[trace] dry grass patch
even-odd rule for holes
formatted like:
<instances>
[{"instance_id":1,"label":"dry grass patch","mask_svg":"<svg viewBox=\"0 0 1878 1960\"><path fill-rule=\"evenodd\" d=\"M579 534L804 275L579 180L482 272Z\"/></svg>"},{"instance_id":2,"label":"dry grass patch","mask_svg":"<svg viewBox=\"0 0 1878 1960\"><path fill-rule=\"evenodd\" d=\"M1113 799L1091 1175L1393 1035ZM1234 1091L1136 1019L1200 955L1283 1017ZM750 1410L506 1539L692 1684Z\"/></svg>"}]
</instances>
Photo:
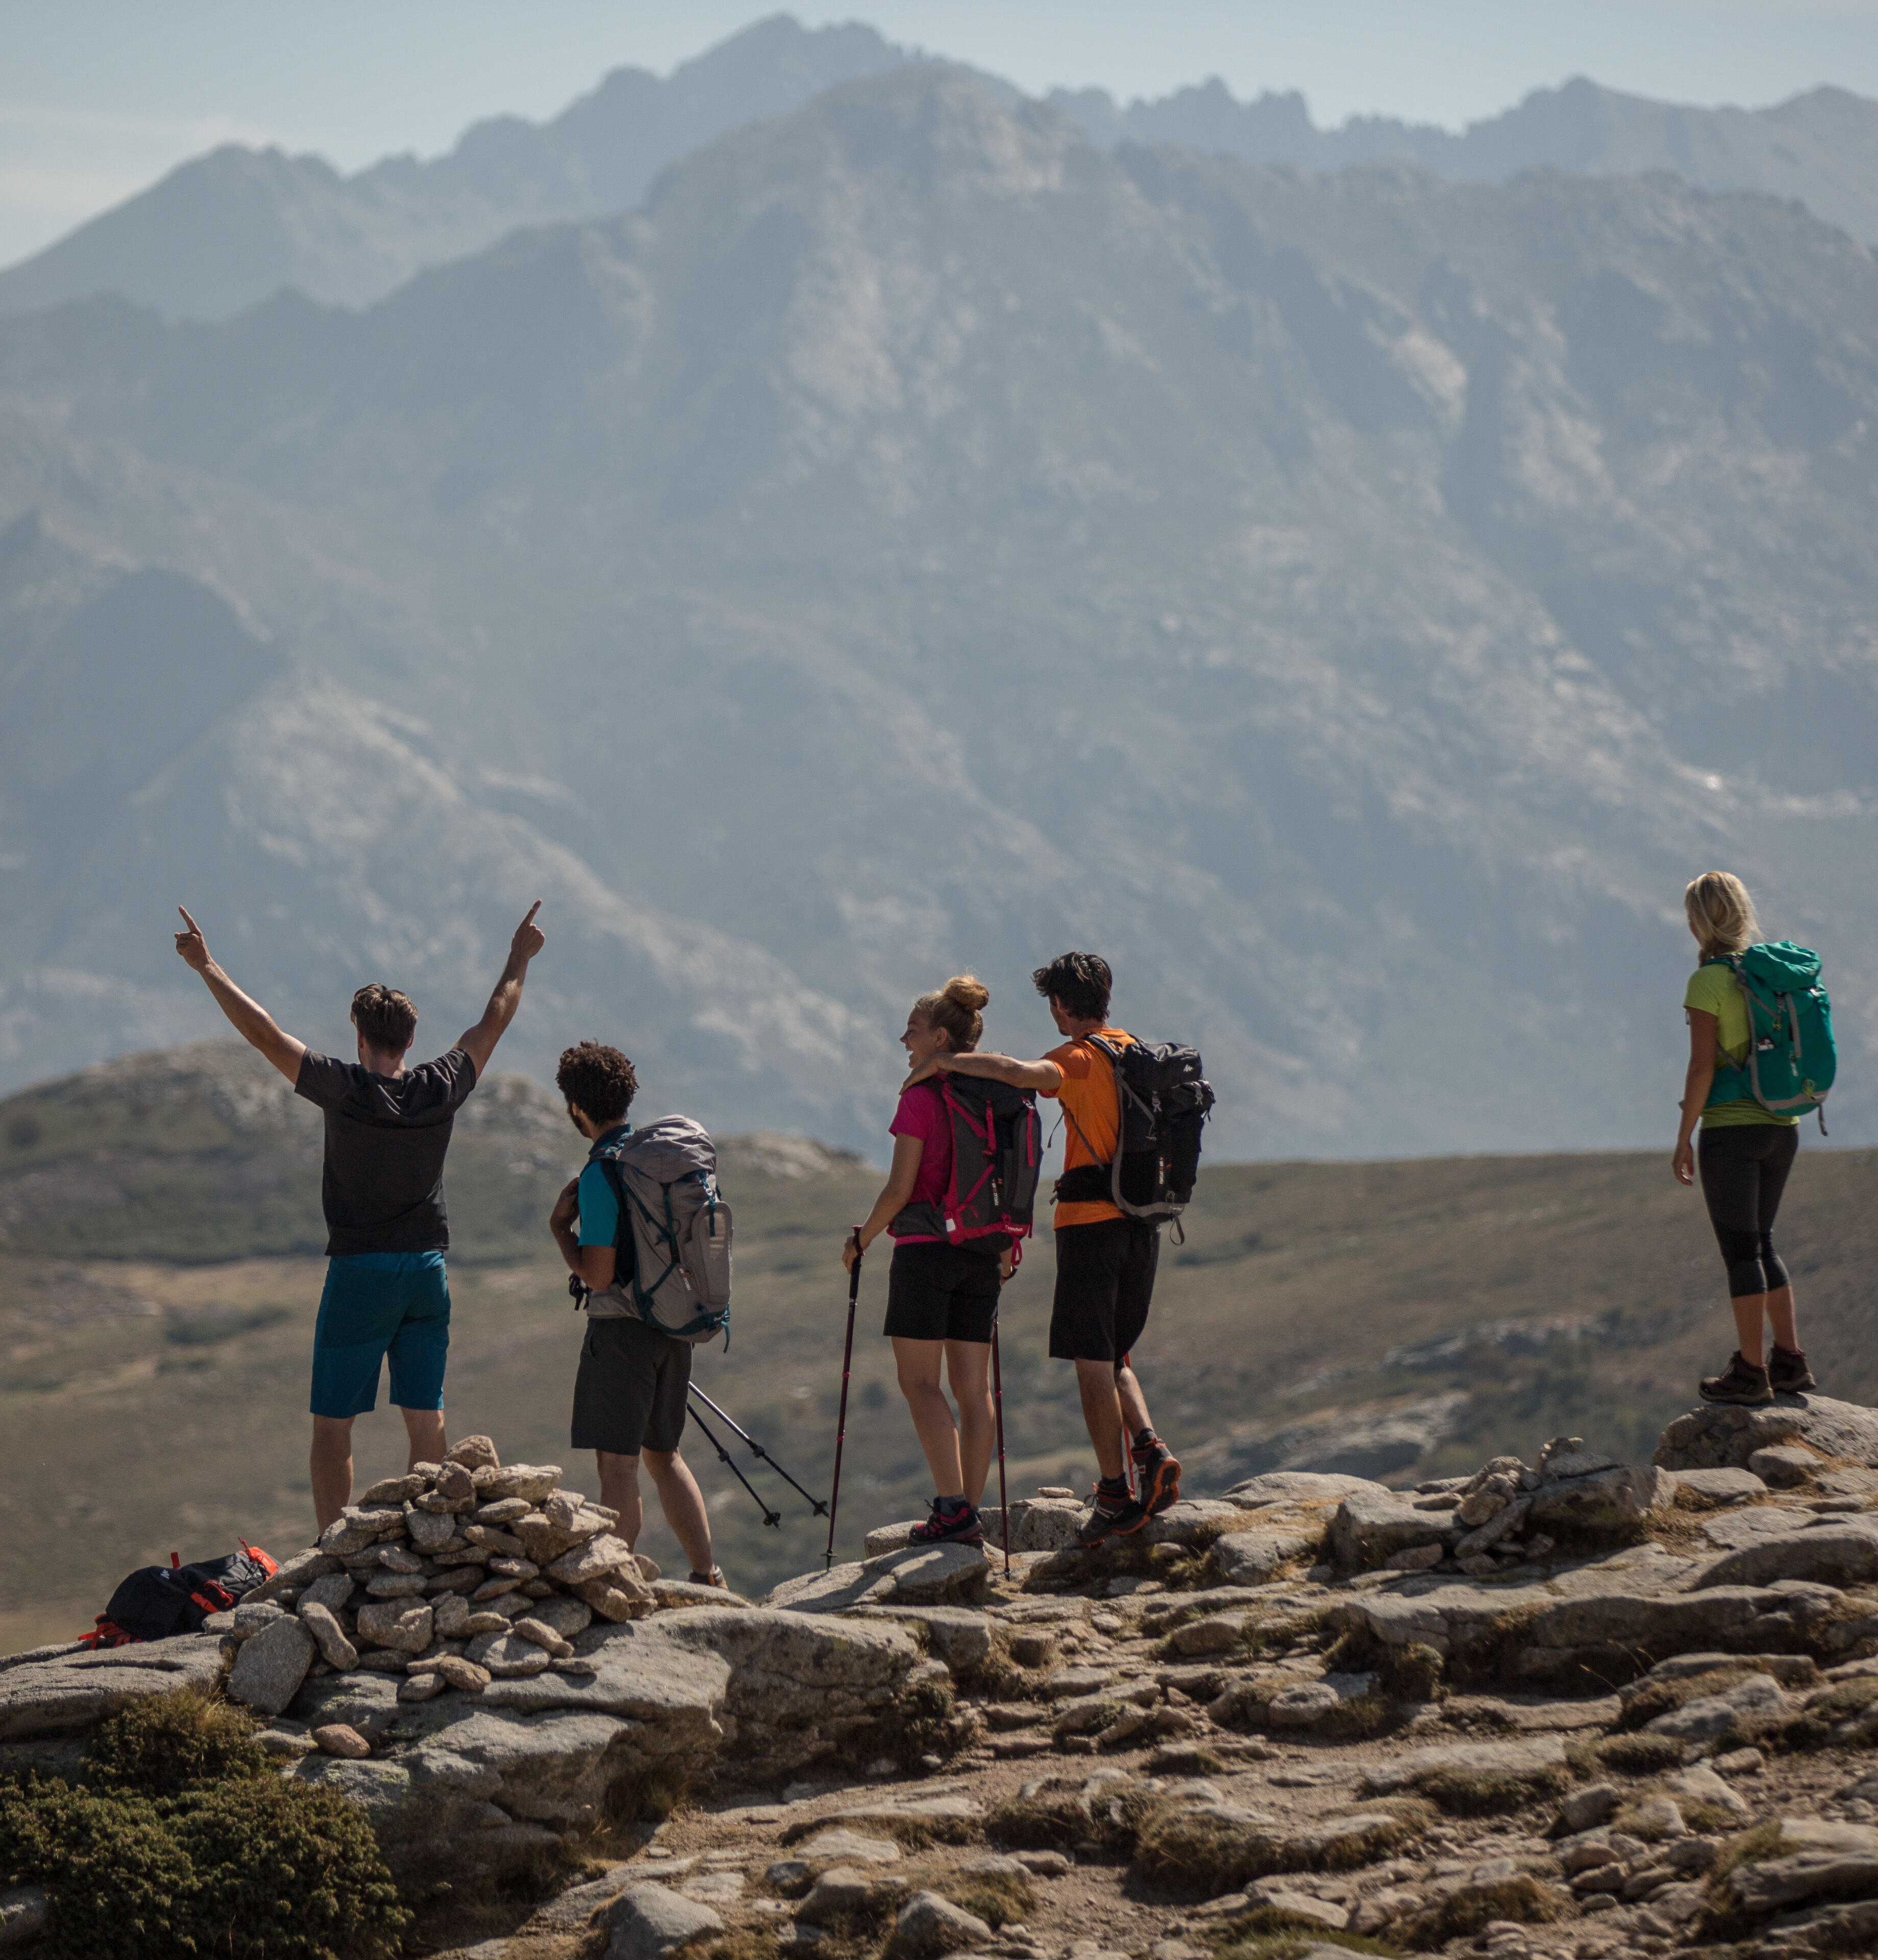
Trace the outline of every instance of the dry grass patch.
<instances>
[{"instance_id":1,"label":"dry grass patch","mask_svg":"<svg viewBox=\"0 0 1878 1960\"><path fill-rule=\"evenodd\" d=\"M1092 1796L1081 1783L1047 1778L1041 1787L1034 1785L994 1806L983 1821L986 1835L993 1843L1011 1850L1053 1850L1072 1853L1082 1844L1092 1844L1103 1850L1124 1856L1133 1848L1142 1818L1153 1800L1134 1781L1101 1784Z\"/></svg>"},{"instance_id":2,"label":"dry grass patch","mask_svg":"<svg viewBox=\"0 0 1878 1960\"><path fill-rule=\"evenodd\" d=\"M1314 1827L1344 1822L1338 1818L1313 1820L1311 1823L1257 1825L1200 1808L1162 1805L1151 1810L1139 1828L1134 1857L1136 1871L1152 1882L1215 1895L1238 1889L1257 1879L1285 1873L1353 1869L1390 1855L1420 1835L1431 1816L1427 1805L1398 1799L1385 1809L1381 1805L1348 1814L1352 1829L1314 1838Z\"/></svg>"},{"instance_id":3,"label":"dry grass patch","mask_svg":"<svg viewBox=\"0 0 1878 1960\"><path fill-rule=\"evenodd\" d=\"M1772 1672L1756 1666L1750 1659L1743 1661L1701 1674L1647 1682L1623 1693L1619 1726L1624 1730L1641 1729L1651 1721L1695 1701L1721 1695L1753 1674Z\"/></svg>"},{"instance_id":4,"label":"dry grass patch","mask_svg":"<svg viewBox=\"0 0 1878 1960\"><path fill-rule=\"evenodd\" d=\"M931 1882L931 1888L965 1911L974 1914L996 1930L1009 1922L1025 1922L1034 1910L1038 1898L1028 1881L1012 1875L964 1873L939 1878Z\"/></svg>"},{"instance_id":5,"label":"dry grass patch","mask_svg":"<svg viewBox=\"0 0 1878 1960\"><path fill-rule=\"evenodd\" d=\"M1784 1855L1782 1827L1778 1819L1768 1819L1739 1834L1725 1843L1708 1875L1708 1901L1697 1930L1704 1937L1723 1939L1749 1931L1752 1923L1741 1910L1738 1894L1730 1881L1733 1874L1742 1867Z\"/></svg>"},{"instance_id":6,"label":"dry grass patch","mask_svg":"<svg viewBox=\"0 0 1878 1960\"><path fill-rule=\"evenodd\" d=\"M774 1934L767 1929L742 1927L709 1939L708 1943L694 1941L674 1950L683 1952L688 1960L773 1960L780 1950Z\"/></svg>"},{"instance_id":7,"label":"dry grass patch","mask_svg":"<svg viewBox=\"0 0 1878 1960\"><path fill-rule=\"evenodd\" d=\"M837 1813L791 1824L780 1834L779 1843L784 1847L792 1847L828 1828L845 1828L861 1834L889 1838L912 1850L923 1849L935 1844L966 1844L977 1841L980 1828L977 1818L887 1813L862 1815ZM829 1863L842 1862L831 1858Z\"/></svg>"},{"instance_id":8,"label":"dry grass patch","mask_svg":"<svg viewBox=\"0 0 1878 1960\"><path fill-rule=\"evenodd\" d=\"M1330 1946L1362 1955L1389 1956L1389 1960L1401 1960L1402 1948L1354 1934L1312 1929L1308 1931L1292 1923L1289 1927L1273 1927L1263 1923L1268 1916L1262 1912L1231 1923L1225 1940L1215 1949L1215 1960L1298 1960L1320 1948Z\"/></svg>"},{"instance_id":9,"label":"dry grass patch","mask_svg":"<svg viewBox=\"0 0 1878 1960\"><path fill-rule=\"evenodd\" d=\"M1222 1768L1223 1759L1211 1749L1201 1745L1184 1748L1168 1745L1156 1752L1152 1767L1155 1774L1185 1777L1208 1776Z\"/></svg>"},{"instance_id":10,"label":"dry grass patch","mask_svg":"<svg viewBox=\"0 0 1878 1960\"><path fill-rule=\"evenodd\" d=\"M1492 1920L1545 1924L1563 1917L1571 1908L1571 1895L1524 1872L1489 1885L1467 1885L1425 1911L1411 1916L1397 1929L1409 1947L1417 1949L1436 1949L1451 1940L1472 1936Z\"/></svg>"},{"instance_id":11,"label":"dry grass patch","mask_svg":"<svg viewBox=\"0 0 1878 1960\"><path fill-rule=\"evenodd\" d=\"M1645 1808L1652 1799L1664 1797L1676 1807L1678 1815L1688 1821L1685 1801L1665 1783L1656 1781L1638 1788L1613 1815L1609 1828L1649 1843L1660 1842L1669 1834L1661 1822L1654 1820Z\"/></svg>"},{"instance_id":12,"label":"dry grass patch","mask_svg":"<svg viewBox=\"0 0 1878 1960\"><path fill-rule=\"evenodd\" d=\"M1592 1778L1606 1771L1632 1776L1659 1774L1682 1764L1686 1745L1672 1737L1645 1733L1613 1735L1568 1752L1568 1763L1577 1773Z\"/></svg>"},{"instance_id":13,"label":"dry grass patch","mask_svg":"<svg viewBox=\"0 0 1878 1960\"><path fill-rule=\"evenodd\" d=\"M1552 1764L1540 1764L1524 1768L1475 1769L1449 1766L1427 1771L1416 1780L1415 1790L1451 1815L1479 1816L1511 1812L1562 1794L1568 1780L1565 1768Z\"/></svg>"}]
</instances>

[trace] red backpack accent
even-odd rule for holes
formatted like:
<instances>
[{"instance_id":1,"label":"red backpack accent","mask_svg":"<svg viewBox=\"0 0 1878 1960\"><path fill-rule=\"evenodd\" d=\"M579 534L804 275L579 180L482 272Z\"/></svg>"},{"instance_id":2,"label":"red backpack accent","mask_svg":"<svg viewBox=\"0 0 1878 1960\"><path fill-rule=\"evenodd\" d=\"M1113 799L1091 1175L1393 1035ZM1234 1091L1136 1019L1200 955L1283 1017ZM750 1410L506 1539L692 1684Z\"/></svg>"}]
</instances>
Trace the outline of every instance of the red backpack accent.
<instances>
[{"instance_id":1,"label":"red backpack accent","mask_svg":"<svg viewBox=\"0 0 1878 1960\"><path fill-rule=\"evenodd\" d=\"M1010 1243L1014 1263L1021 1257L1020 1240L1031 1234L1041 1157L1041 1128L1033 1093L992 1080L945 1072L930 1079L947 1113L953 1147L948 1189L941 1201L908 1205L891 1221L888 1230L894 1236L924 1236L957 1244L983 1238L1003 1237Z\"/></svg>"}]
</instances>

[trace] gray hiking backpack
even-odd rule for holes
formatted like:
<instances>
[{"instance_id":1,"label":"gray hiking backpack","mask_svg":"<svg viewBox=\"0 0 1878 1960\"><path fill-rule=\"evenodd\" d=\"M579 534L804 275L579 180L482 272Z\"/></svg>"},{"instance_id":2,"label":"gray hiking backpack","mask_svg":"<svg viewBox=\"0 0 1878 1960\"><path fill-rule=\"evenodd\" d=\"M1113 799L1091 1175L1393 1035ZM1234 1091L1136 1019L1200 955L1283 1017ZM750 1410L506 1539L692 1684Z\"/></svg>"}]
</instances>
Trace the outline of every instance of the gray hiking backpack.
<instances>
[{"instance_id":1,"label":"gray hiking backpack","mask_svg":"<svg viewBox=\"0 0 1878 1960\"><path fill-rule=\"evenodd\" d=\"M628 1271L627 1249L631 1249L631 1278L586 1299L590 1311L637 1313L647 1325L675 1338L701 1344L723 1332L727 1346L732 1282L732 1213L717 1188L714 1145L702 1126L683 1115L662 1118L589 1154L602 1166L620 1207L618 1271Z\"/></svg>"}]
</instances>

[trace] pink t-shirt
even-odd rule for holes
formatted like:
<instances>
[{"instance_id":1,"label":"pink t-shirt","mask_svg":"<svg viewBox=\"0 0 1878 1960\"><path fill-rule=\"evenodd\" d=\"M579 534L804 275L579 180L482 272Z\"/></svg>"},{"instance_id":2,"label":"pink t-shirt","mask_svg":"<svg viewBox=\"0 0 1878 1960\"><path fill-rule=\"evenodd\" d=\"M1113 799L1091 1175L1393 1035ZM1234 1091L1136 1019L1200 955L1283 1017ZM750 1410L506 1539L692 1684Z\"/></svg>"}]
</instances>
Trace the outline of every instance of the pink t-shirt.
<instances>
[{"instance_id":1,"label":"pink t-shirt","mask_svg":"<svg viewBox=\"0 0 1878 1960\"><path fill-rule=\"evenodd\" d=\"M920 1138L924 1148L909 1204L929 1204L942 1207L950 1181L953 1154L949 1119L939 1085L929 1081L918 1083L902 1092L895 1118L890 1125L890 1135ZM942 1233L895 1234L897 1243L944 1242Z\"/></svg>"}]
</instances>

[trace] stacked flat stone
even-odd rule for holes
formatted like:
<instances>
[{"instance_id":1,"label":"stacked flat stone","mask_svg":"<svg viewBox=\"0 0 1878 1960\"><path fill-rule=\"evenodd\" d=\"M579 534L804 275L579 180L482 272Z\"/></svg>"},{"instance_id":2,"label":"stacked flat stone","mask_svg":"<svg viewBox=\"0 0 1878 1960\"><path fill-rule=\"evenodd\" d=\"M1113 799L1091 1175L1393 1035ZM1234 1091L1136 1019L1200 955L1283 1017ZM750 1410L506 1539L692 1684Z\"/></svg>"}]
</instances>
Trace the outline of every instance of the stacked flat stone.
<instances>
[{"instance_id":1,"label":"stacked flat stone","mask_svg":"<svg viewBox=\"0 0 1878 1960\"><path fill-rule=\"evenodd\" d=\"M307 1675L363 1671L401 1675L400 1699L422 1701L453 1688L477 1694L492 1680L556 1671L591 1675L593 1663L574 1654L571 1639L597 1618L618 1622L651 1613L657 1602L647 1580L658 1573L612 1532L618 1513L561 1488L558 1465L502 1465L491 1440L479 1435L459 1442L443 1461L373 1484L322 1534L316 1545L291 1558L236 1606L229 1631L241 1643L228 1684L230 1694L268 1713L279 1713Z\"/></svg>"}]
</instances>

